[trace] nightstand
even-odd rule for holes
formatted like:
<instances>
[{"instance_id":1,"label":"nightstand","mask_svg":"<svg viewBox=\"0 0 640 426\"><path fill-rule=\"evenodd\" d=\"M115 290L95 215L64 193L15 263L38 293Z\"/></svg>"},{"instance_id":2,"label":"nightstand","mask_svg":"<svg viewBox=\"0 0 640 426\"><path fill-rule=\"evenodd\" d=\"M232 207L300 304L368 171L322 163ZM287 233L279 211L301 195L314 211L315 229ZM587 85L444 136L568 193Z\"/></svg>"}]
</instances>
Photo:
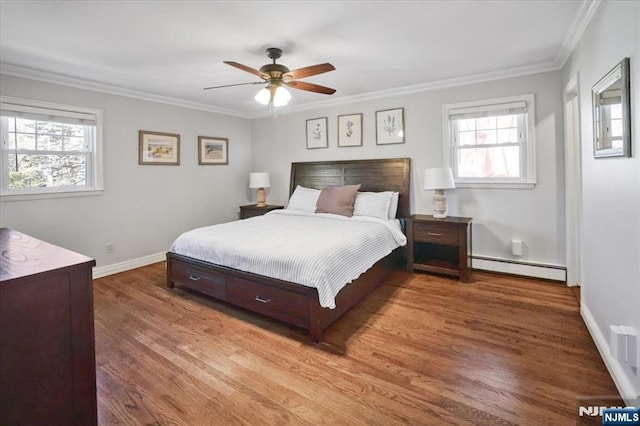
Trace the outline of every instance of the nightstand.
<instances>
[{"instance_id":1,"label":"nightstand","mask_svg":"<svg viewBox=\"0 0 640 426\"><path fill-rule=\"evenodd\" d=\"M407 222L407 236L408 240L407 261L407 271L417 270L455 276L462 282L469 282L471 270L471 249L472 245L471 218L463 217L449 217L442 219L437 219L430 215L412 215Z\"/></svg>"},{"instance_id":2,"label":"nightstand","mask_svg":"<svg viewBox=\"0 0 640 426\"><path fill-rule=\"evenodd\" d=\"M284 206L278 205L267 205L264 207L259 207L255 204L250 205L240 206L240 219L244 219L257 216L261 216L270 211L284 208Z\"/></svg>"}]
</instances>

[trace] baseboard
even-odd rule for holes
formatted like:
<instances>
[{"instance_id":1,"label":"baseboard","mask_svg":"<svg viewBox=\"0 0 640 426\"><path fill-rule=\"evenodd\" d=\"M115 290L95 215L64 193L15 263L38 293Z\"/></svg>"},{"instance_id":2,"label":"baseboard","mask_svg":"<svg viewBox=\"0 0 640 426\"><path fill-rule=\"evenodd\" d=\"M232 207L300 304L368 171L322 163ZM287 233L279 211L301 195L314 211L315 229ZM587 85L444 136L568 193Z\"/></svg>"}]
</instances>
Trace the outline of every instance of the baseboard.
<instances>
[{"instance_id":1,"label":"baseboard","mask_svg":"<svg viewBox=\"0 0 640 426\"><path fill-rule=\"evenodd\" d=\"M627 406L636 406L640 400L640 395L636 395L632 384L622 370L618 362L611 356L610 351L609 341L602 333L586 304L582 304L580 311L581 315L602 358L621 396L624 400Z\"/></svg>"},{"instance_id":2,"label":"baseboard","mask_svg":"<svg viewBox=\"0 0 640 426\"><path fill-rule=\"evenodd\" d=\"M96 279L121 272L156 263L161 262L166 260L166 252L163 252L127 261L105 266L93 268L93 278Z\"/></svg>"},{"instance_id":3,"label":"baseboard","mask_svg":"<svg viewBox=\"0 0 640 426\"><path fill-rule=\"evenodd\" d=\"M538 278L557 281L566 282L566 267L561 266L524 262L515 260L489 257L472 256L472 265L473 269L484 270L494 272L504 273Z\"/></svg>"}]
</instances>

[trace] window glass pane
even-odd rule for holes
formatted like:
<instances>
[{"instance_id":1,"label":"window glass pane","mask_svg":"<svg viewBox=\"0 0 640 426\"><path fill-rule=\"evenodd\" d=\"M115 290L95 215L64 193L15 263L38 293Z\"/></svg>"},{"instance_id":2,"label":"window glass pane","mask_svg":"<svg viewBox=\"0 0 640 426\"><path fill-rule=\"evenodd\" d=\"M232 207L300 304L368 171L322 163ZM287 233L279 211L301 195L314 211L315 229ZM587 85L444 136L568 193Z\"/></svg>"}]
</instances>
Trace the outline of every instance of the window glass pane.
<instances>
[{"instance_id":1,"label":"window glass pane","mask_svg":"<svg viewBox=\"0 0 640 426\"><path fill-rule=\"evenodd\" d=\"M497 143L497 131L494 129L490 130L479 131L477 133L477 143L480 144L493 144Z\"/></svg>"},{"instance_id":2,"label":"window glass pane","mask_svg":"<svg viewBox=\"0 0 640 426\"><path fill-rule=\"evenodd\" d=\"M17 148L19 149L36 150L36 140L34 134L25 134L19 133L16 135L17 139Z\"/></svg>"},{"instance_id":3,"label":"window glass pane","mask_svg":"<svg viewBox=\"0 0 640 426\"><path fill-rule=\"evenodd\" d=\"M63 151L87 151L87 149L84 137L72 137L70 138L66 139L65 137Z\"/></svg>"},{"instance_id":4,"label":"window glass pane","mask_svg":"<svg viewBox=\"0 0 640 426\"><path fill-rule=\"evenodd\" d=\"M458 161L457 176L463 178L516 178L520 176L520 163L519 154L520 148L516 146L511 146L507 147L478 148L460 149L457 150L457 157Z\"/></svg>"},{"instance_id":5,"label":"window glass pane","mask_svg":"<svg viewBox=\"0 0 640 426\"><path fill-rule=\"evenodd\" d=\"M15 144L16 138L16 137L15 133L10 133L12 132L8 133L8 137L7 142L4 147L7 149L14 150L16 146Z\"/></svg>"},{"instance_id":6,"label":"window glass pane","mask_svg":"<svg viewBox=\"0 0 640 426\"><path fill-rule=\"evenodd\" d=\"M70 137L75 136L82 137L86 136L85 131L85 126L81 125L68 124L64 124L62 130L62 131L65 136L66 137Z\"/></svg>"},{"instance_id":7,"label":"window glass pane","mask_svg":"<svg viewBox=\"0 0 640 426\"><path fill-rule=\"evenodd\" d=\"M610 114L612 119L622 119L622 105L620 104L612 104L610 107Z\"/></svg>"},{"instance_id":8,"label":"window glass pane","mask_svg":"<svg viewBox=\"0 0 640 426\"><path fill-rule=\"evenodd\" d=\"M518 143L518 133L517 128L508 128L504 129L498 129L498 138L497 143Z\"/></svg>"},{"instance_id":9,"label":"window glass pane","mask_svg":"<svg viewBox=\"0 0 640 426\"><path fill-rule=\"evenodd\" d=\"M8 162L7 167L9 172L13 172L17 171L16 161L17 157L17 155L15 154L9 154L8 157Z\"/></svg>"},{"instance_id":10,"label":"window glass pane","mask_svg":"<svg viewBox=\"0 0 640 426\"><path fill-rule=\"evenodd\" d=\"M478 118L476 119L476 123L477 129L481 130L482 129L495 129L496 127L496 117L481 117L483 118Z\"/></svg>"},{"instance_id":11,"label":"window glass pane","mask_svg":"<svg viewBox=\"0 0 640 426\"><path fill-rule=\"evenodd\" d=\"M461 145L475 145L476 143L476 132L474 131L463 131L465 132L460 132L458 138L458 143Z\"/></svg>"},{"instance_id":12,"label":"window glass pane","mask_svg":"<svg viewBox=\"0 0 640 426\"><path fill-rule=\"evenodd\" d=\"M11 132L15 132L15 117L7 117L8 127L8 131Z\"/></svg>"},{"instance_id":13,"label":"window glass pane","mask_svg":"<svg viewBox=\"0 0 640 426\"><path fill-rule=\"evenodd\" d=\"M458 130L461 131L468 131L475 130L475 119L459 119L461 120L457 120L458 124Z\"/></svg>"},{"instance_id":14,"label":"window glass pane","mask_svg":"<svg viewBox=\"0 0 640 426\"><path fill-rule=\"evenodd\" d=\"M501 128L512 127L517 127L517 120L518 114L513 114L515 115L507 115L499 116L497 119L497 127Z\"/></svg>"},{"instance_id":15,"label":"window glass pane","mask_svg":"<svg viewBox=\"0 0 640 426\"><path fill-rule=\"evenodd\" d=\"M9 172L9 188L14 189L67 186L86 186L86 156L82 155L29 155L19 154L17 158L17 167Z\"/></svg>"},{"instance_id":16,"label":"window glass pane","mask_svg":"<svg viewBox=\"0 0 640 426\"><path fill-rule=\"evenodd\" d=\"M38 135L37 142L37 149L41 151L44 150L54 151L58 151L62 150L62 136L42 135Z\"/></svg>"},{"instance_id":17,"label":"window glass pane","mask_svg":"<svg viewBox=\"0 0 640 426\"><path fill-rule=\"evenodd\" d=\"M59 135L62 133L62 125L59 123L47 121L37 121L36 127L38 134Z\"/></svg>"},{"instance_id":18,"label":"window glass pane","mask_svg":"<svg viewBox=\"0 0 640 426\"><path fill-rule=\"evenodd\" d=\"M18 132L31 133L35 133L35 121L28 119L16 118L16 131Z\"/></svg>"}]
</instances>

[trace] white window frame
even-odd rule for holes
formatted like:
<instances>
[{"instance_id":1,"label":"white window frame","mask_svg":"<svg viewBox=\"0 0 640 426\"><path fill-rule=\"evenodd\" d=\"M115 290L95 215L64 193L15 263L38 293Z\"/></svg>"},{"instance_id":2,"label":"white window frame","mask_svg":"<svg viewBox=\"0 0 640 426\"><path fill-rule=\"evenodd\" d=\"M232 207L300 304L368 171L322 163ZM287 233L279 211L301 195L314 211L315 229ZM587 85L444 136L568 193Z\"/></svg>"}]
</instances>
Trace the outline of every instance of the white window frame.
<instances>
[{"instance_id":1,"label":"white window frame","mask_svg":"<svg viewBox=\"0 0 640 426\"><path fill-rule=\"evenodd\" d=\"M27 111L39 114L48 114L61 117L75 117L90 116L95 117L95 134L87 160L88 175L86 185L77 187L58 187L15 189L9 189L7 180L8 160L8 152L4 147L4 142L8 134L2 134L2 150L0 161L0 201L14 201L49 198L57 198L100 195L103 191L102 136L103 122L103 113L101 109L90 108L16 98L12 97L0 96L0 109L11 111ZM7 130L3 127L3 133Z\"/></svg>"},{"instance_id":2,"label":"white window frame","mask_svg":"<svg viewBox=\"0 0 640 426\"><path fill-rule=\"evenodd\" d=\"M453 170L454 178L457 187L468 188L516 188L531 189L535 187L536 181L535 117L534 94L516 96L481 100L461 103L443 105L444 155L444 164ZM455 148L453 122L449 119L453 113L485 111L489 112L498 109L503 105L524 103L526 110L524 120L519 126L525 126L521 144L520 155L520 164L521 176L517 178L492 178L488 177L478 178L458 177L454 154Z\"/></svg>"}]
</instances>

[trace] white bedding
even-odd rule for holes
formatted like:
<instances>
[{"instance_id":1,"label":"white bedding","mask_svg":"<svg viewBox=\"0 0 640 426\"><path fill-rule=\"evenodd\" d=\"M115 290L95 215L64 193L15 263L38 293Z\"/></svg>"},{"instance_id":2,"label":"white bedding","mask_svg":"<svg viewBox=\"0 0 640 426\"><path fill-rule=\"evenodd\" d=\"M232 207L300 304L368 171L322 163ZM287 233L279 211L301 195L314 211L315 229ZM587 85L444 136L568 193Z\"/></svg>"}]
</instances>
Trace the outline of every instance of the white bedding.
<instances>
[{"instance_id":1,"label":"white bedding","mask_svg":"<svg viewBox=\"0 0 640 426\"><path fill-rule=\"evenodd\" d=\"M177 238L169 251L193 258L253 273L317 288L321 307L335 308L335 297L344 286L355 279L396 248L406 244L406 239L397 220L384 220L368 217L347 217L330 214L319 214L288 210L275 210L262 216L191 230Z\"/></svg>"}]
</instances>

